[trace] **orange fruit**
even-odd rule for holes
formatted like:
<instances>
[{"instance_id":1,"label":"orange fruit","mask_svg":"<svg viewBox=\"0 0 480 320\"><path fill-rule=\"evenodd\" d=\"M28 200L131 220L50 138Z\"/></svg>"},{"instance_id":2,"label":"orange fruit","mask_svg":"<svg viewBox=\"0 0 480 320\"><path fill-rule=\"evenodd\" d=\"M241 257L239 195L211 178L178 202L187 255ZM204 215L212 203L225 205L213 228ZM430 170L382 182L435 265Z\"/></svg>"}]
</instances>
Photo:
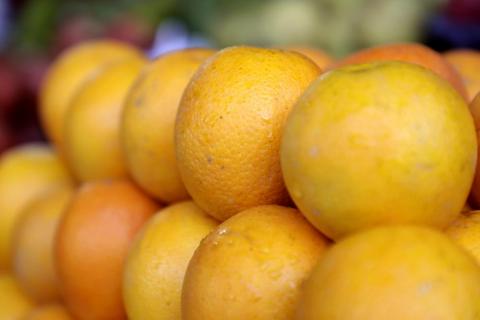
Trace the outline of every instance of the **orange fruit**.
<instances>
[{"instance_id":1,"label":"orange fruit","mask_svg":"<svg viewBox=\"0 0 480 320\"><path fill-rule=\"evenodd\" d=\"M120 131L121 115L128 90L138 75L146 60L140 57L131 57L106 67L78 91L77 95L73 98L65 119L65 143L64 150L67 163L74 175L82 182L110 178L123 178L127 176L127 171L120 144Z\"/></svg>"},{"instance_id":2,"label":"orange fruit","mask_svg":"<svg viewBox=\"0 0 480 320\"><path fill-rule=\"evenodd\" d=\"M480 91L470 104L470 111L473 117L476 129L477 139L480 139ZM477 161L477 168L475 176L471 190L472 200L477 206L480 205L480 165ZM480 152L480 149L477 151Z\"/></svg>"},{"instance_id":3,"label":"orange fruit","mask_svg":"<svg viewBox=\"0 0 480 320\"><path fill-rule=\"evenodd\" d=\"M188 198L187 192L180 178L175 160L174 129L175 120L179 103L184 90L194 73L202 62L215 52L209 49L186 49L161 56L145 67L140 77L130 91L124 110L121 131L121 137L126 161L128 168L136 182L147 192L166 203L180 201Z\"/></svg>"},{"instance_id":4,"label":"orange fruit","mask_svg":"<svg viewBox=\"0 0 480 320\"><path fill-rule=\"evenodd\" d=\"M11 249L11 239L15 223L20 215L24 206L28 204L31 200L50 189L63 186L71 186L72 182L66 170L53 151L46 145L37 143L19 146L2 154L0 158L0 270L4 270L10 268Z\"/></svg>"},{"instance_id":5,"label":"orange fruit","mask_svg":"<svg viewBox=\"0 0 480 320\"><path fill-rule=\"evenodd\" d=\"M327 251L305 283L295 319L300 320L400 320L451 319L476 320L480 312L480 268L471 257L442 233L428 228L415 226L383 226L355 234L335 244Z\"/></svg>"},{"instance_id":6,"label":"orange fruit","mask_svg":"<svg viewBox=\"0 0 480 320\"><path fill-rule=\"evenodd\" d=\"M458 49L449 51L444 54L444 58L456 68L462 77L470 100L474 98L480 91L480 52L476 50L466 49Z\"/></svg>"},{"instance_id":7,"label":"orange fruit","mask_svg":"<svg viewBox=\"0 0 480 320\"><path fill-rule=\"evenodd\" d=\"M461 76L457 71L442 55L423 45L416 43L401 43L399 44L391 44L365 49L354 53L349 56L334 63L333 67L338 67L348 65L391 60L407 62L419 65L431 70L439 76L448 81L466 100L470 100Z\"/></svg>"},{"instance_id":8,"label":"orange fruit","mask_svg":"<svg viewBox=\"0 0 480 320\"><path fill-rule=\"evenodd\" d=\"M449 226L445 230L446 234L450 236L454 241L464 248L480 263L480 211L471 211L466 215L461 215Z\"/></svg>"},{"instance_id":9,"label":"orange fruit","mask_svg":"<svg viewBox=\"0 0 480 320\"><path fill-rule=\"evenodd\" d=\"M381 62L339 68L326 74L313 84L293 109L285 128L281 152L283 173L288 190L299 209L321 232L334 239L359 230L381 224L415 223L444 228L457 217L466 201L475 171L477 147L474 125L465 100L445 81L426 69L409 63L397 62Z\"/></svg>"},{"instance_id":10,"label":"orange fruit","mask_svg":"<svg viewBox=\"0 0 480 320\"><path fill-rule=\"evenodd\" d=\"M54 268L54 240L58 224L67 205L71 197L73 191L69 188L62 188L51 191L46 194L36 198L27 205L17 223L14 231L12 243L12 258L13 272L23 290L35 301L40 303L44 303L57 300L59 297L58 282Z\"/></svg>"},{"instance_id":11,"label":"orange fruit","mask_svg":"<svg viewBox=\"0 0 480 320\"><path fill-rule=\"evenodd\" d=\"M196 73L187 87L181 101L177 117L175 131L177 164L183 181L189 193L200 208L220 220L224 220L245 209L264 204L285 204L289 202L280 170L279 153L280 139L287 116L294 103L320 71L313 62L299 54L287 51L246 47L232 47L220 51L204 63Z\"/></svg>"},{"instance_id":12,"label":"orange fruit","mask_svg":"<svg viewBox=\"0 0 480 320\"><path fill-rule=\"evenodd\" d=\"M33 307L32 302L24 295L14 277L8 274L0 273L0 319L5 320L19 320L29 312Z\"/></svg>"},{"instance_id":13,"label":"orange fruit","mask_svg":"<svg viewBox=\"0 0 480 320\"><path fill-rule=\"evenodd\" d=\"M129 320L144 320L157 319L170 320L181 319L181 293L183 281L187 266L195 250L203 238L209 234L211 230L219 223L203 212L193 202L189 201L175 204L160 211L148 222L132 247L125 267L123 287L123 295Z\"/></svg>"},{"instance_id":14,"label":"orange fruit","mask_svg":"<svg viewBox=\"0 0 480 320\"><path fill-rule=\"evenodd\" d=\"M157 209L157 205L132 184L126 181L98 181L84 184L74 196L58 228L55 252L56 264L62 295L68 308L74 317L80 320L85 319L91 320L100 319L126 319L121 292L121 288L123 267L129 248L140 228Z\"/></svg>"},{"instance_id":15,"label":"orange fruit","mask_svg":"<svg viewBox=\"0 0 480 320\"><path fill-rule=\"evenodd\" d=\"M317 64L318 67L323 70L332 63L334 62L333 58L324 51L323 50L309 47L301 46L290 46L292 47L287 47L286 49L300 53L307 57Z\"/></svg>"},{"instance_id":16,"label":"orange fruit","mask_svg":"<svg viewBox=\"0 0 480 320\"><path fill-rule=\"evenodd\" d=\"M203 240L191 259L185 276L182 297L182 319L187 320L219 320L269 319L283 320L292 319L296 307L303 283L327 247L327 242L302 216L297 210L274 205L266 205L245 210L224 222Z\"/></svg>"},{"instance_id":17,"label":"orange fruit","mask_svg":"<svg viewBox=\"0 0 480 320\"><path fill-rule=\"evenodd\" d=\"M59 304L50 304L48 305L43 305L36 308L31 311L26 317L22 318L24 320L74 320L69 314L65 307Z\"/></svg>"},{"instance_id":18,"label":"orange fruit","mask_svg":"<svg viewBox=\"0 0 480 320\"><path fill-rule=\"evenodd\" d=\"M44 80L40 93L40 107L39 111L44 129L47 135L53 142L55 146L61 148L63 145L64 131L64 123L65 115L70 105L72 97L74 96L79 88L101 68L113 62L129 57L136 57L141 56L140 51L126 44L110 40L98 40L85 42L68 49L51 65Z\"/></svg>"}]
</instances>

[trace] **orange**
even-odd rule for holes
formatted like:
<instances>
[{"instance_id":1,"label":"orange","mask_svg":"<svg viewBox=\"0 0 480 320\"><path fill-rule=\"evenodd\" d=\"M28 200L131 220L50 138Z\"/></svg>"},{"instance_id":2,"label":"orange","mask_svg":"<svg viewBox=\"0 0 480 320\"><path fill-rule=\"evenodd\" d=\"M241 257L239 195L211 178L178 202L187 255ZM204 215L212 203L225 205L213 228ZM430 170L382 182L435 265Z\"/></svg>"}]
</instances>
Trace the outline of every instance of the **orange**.
<instances>
[{"instance_id":1,"label":"orange","mask_svg":"<svg viewBox=\"0 0 480 320\"><path fill-rule=\"evenodd\" d=\"M132 184L125 181L99 181L84 184L74 196L58 228L55 252L56 264L62 295L69 310L76 319L83 320L126 319L121 292L123 266L131 243L141 227L157 209L157 205Z\"/></svg>"},{"instance_id":2,"label":"orange","mask_svg":"<svg viewBox=\"0 0 480 320\"><path fill-rule=\"evenodd\" d=\"M5 320L19 320L23 318L33 307L32 302L22 292L18 284L13 276L4 273L0 273L0 319Z\"/></svg>"},{"instance_id":3,"label":"orange","mask_svg":"<svg viewBox=\"0 0 480 320\"><path fill-rule=\"evenodd\" d=\"M202 241L189 264L184 282L182 297L182 320L189 320L243 320L247 319L266 320L283 320L292 319L304 281L326 249L327 242L302 216L297 210L274 205L266 205L245 210L224 222Z\"/></svg>"},{"instance_id":4,"label":"orange","mask_svg":"<svg viewBox=\"0 0 480 320\"><path fill-rule=\"evenodd\" d=\"M290 46L292 47L287 47L286 49L300 53L307 57L317 64L318 67L323 70L332 63L334 62L333 58L324 51L323 50L309 47L301 46Z\"/></svg>"},{"instance_id":5,"label":"orange","mask_svg":"<svg viewBox=\"0 0 480 320\"><path fill-rule=\"evenodd\" d=\"M471 257L442 233L428 228L415 226L384 226L361 232L346 238L334 245L328 250L305 283L295 319L300 320L403 320L450 319L477 320L480 313L480 268Z\"/></svg>"},{"instance_id":6,"label":"orange","mask_svg":"<svg viewBox=\"0 0 480 320\"><path fill-rule=\"evenodd\" d=\"M145 67L140 78L136 82L129 93L123 114L121 137L128 168L136 182L146 191L164 202L169 203L187 199L188 195L178 172L175 157L174 134L174 125L179 102L184 90L193 74L204 60L215 52L209 49L186 49L161 56Z\"/></svg>"},{"instance_id":7,"label":"orange","mask_svg":"<svg viewBox=\"0 0 480 320\"><path fill-rule=\"evenodd\" d=\"M327 73L314 83L299 101L290 115L284 133L281 153L284 178L293 200L308 220L327 236L336 239L355 231L381 224L416 223L442 228L453 221L465 204L474 175L477 155L477 142L472 118L464 99L445 81L426 69L409 63L397 62L382 62L344 67Z\"/></svg>"},{"instance_id":8,"label":"orange","mask_svg":"<svg viewBox=\"0 0 480 320\"><path fill-rule=\"evenodd\" d=\"M64 52L50 67L44 80L40 93L40 108L39 110L44 130L48 136L59 149L63 146L64 131L64 119L72 98L80 87L99 70L104 66L127 57L136 57L142 54L136 49L126 44L110 40L96 40L82 43L71 48Z\"/></svg>"},{"instance_id":9,"label":"orange","mask_svg":"<svg viewBox=\"0 0 480 320\"><path fill-rule=\"evenodd\" d=\"M189 201L175 204L160 211L147 223L142 232L137 238L131 250L125 267L123 287L123 295L129 320L148 320L152 319L169 320L181 319L181 291L186 268L195 250L203 238L209 234L211 230L219 223L199 209L194 203Z\"/></svg>"},{"instance_id":10,"label":"orange","mask_svg":"<svg viewBox=\"0 0 480 320\"><path fill-rule=\"evenodd\" d=\"M49 146L37 143L19 146L2 154L0 158L0 270L4 270L10 267L11 247L11 239L14 226L22 211L23 207L36 197L50 189L62 186L71 186L72 182L66 170L55 154Z\"/></svg>"},{"instance_id":11,"label":"orange","mask_svg":"<svg viewBox=\"0 0 480 320\"><path fill-rule=\"evenodd\" d=\"M456 68L462 77L470 100L474 98L480 91L480 52L475 50L467 49L458 49L449 51L444 54L444 58Z\"/></svg>"},{"instance_id":12,"label":"orange","mask_svg":"<svg viewBox=\"0 0 480 320\"><path fill-rule=\"evenodd\" d=\"M67 205L72 195L72 190L69 188L63 188L51 191L46 194L36 198L28 204L23 211L19 220L16 225L13 236L12 259L13 271L23 290L35 301L41 303L45 303L59 299L58 284L53 262L54 252L54 240L58 224Z\"/></svg>"},{"instance_id":13,"label":"orange","mask_svg":"<svg viewBox=\"0 0 480 320\"><path fill-rule=\"evenodd\" d=\"M471 211L466 215L461 215L445 230L446 234L450 236L454 241L464 248L480 263L480 211Z\"/></svg>"},{"instance_id":14,"label":"orange","mask_svg":"<svg viewBox=\"0 0 480 320\"><path fill-rule=\"evenodd\" d=\"M473 117L476 129L477 139L480 139L480 94L479 92L470 104L470 111ZM472 187L471 192L473 201L477 206L480 205L480 164L477 162L477 168L474 181ZM477 151L480 152L480 149Z\"/></svg>"},{"instance_id":15,"label":"orange","mask_svg":"<svg viewBox=\"0 0 480 320\"><path fill-rule=\"evenodd\" d=\"M333 67L338 67L353 64L359 64L373 62L393 60L407 62L419 65L429 69L447 81L467 100L469 100L467 92L461 76L456 70L442 55L423 45L415 43L401 43L399 44L391 44L365 49L352 54L334 63Z\"/></svg>"},{"instance_id":16,"label":"orange","mask_svg":"<svg viewBox=\"0 0 480 320\"><path fill-rule=\"evenodd\" d=\"M48 305L43 305L36 308L31 311L26 317L22 318L24 320L74 320L69 314L65 307L59 304L50 304Z\"/></svg>"},{"instance_id":17,"label":"orange","mask_svg":"<svg viewBox=\"0 0 480 320\"><path fill-rule=\"evenodd\" d=\"M288 204L288 196L284 186L280 168L279 153L280 139L287 116L297 99L320 72L319 68L308 59L294 52L248 47L232 47L220 51L204 63L196 73L187 87L181 101L177 117L175 130L177 162L182 179L189 193L200 208L220 220L224 220L245 209L264 204Z\"/></svg>"},{"instance_id":18,"label":"orange","mask_svg":"<svg viewBox=\"0 0 480 320\"><path fill-rule=\"evenodd\" d=\"M79 90L77 95L73 98L65 119L65 143L64 150L67 163L74 175L82 182L110 178L122 178L127 176L127 171L120 144L120 129L121 115L128 90L138 76L141 69L146 61L140 57L130 57L105 68Z\"/></svg>"}]
</instances>

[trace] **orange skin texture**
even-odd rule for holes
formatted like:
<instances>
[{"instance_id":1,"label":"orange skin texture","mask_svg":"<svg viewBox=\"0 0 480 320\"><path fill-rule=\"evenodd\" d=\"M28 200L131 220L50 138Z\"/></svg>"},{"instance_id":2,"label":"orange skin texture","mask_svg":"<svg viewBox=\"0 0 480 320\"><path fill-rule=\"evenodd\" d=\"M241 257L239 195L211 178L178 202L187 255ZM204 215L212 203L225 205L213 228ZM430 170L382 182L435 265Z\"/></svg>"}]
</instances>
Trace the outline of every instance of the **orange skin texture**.
<instances>
[{"instance_id":1,"label":"orange skin texture","mask_svg":"<svg viewBox=\"0 0 480 320\"><path fill-rule=\"evenodd\" d=\"M294 51L302 54L313 61L319 68L323 70L327 68L328 66L334 62L334 59L324 51L320 49L313 48L302 46L292 46L285 49L289 50Z\"/></svg>"},{"instance_id":2,"label":"orange skin texture","mask_svg":"<svg viewBox=\"0 0 480 320\"><path fill-rule=\"evenodd\" d=\"M57 304L50 304L48 305L43 305L38 307L34 309L26 316L21 320L74 320L63 305Z\"/></svg>"},{"instance_id":3,"label":"orange skin texture","mask_svg":"<svg viewBox=\"0 0 480 320\"><path fill-rule=\"evenodd\" d=\"M475 128L476 128L477 140L480 139L480 94L479 92L470 104L469 108L474 120ZM477 163L477 168L475 173L475 177L472 185L471 192L471 198L476 207L480 207L480 172L479 163ZM476 151L480 153L480 150Z\"/></svg>"},{"instance_id":4,"label":"orange skin texture","mask_svg":"<svg viewBox=\"0 0 480 320\"><path fill-rule=\"evenodd\" d=\"M70 105L71 100L78 90L82 86L103 67L109 64L127 57L141 57L141 52L135 48L123 43L111 40L96 40L92 41L88 41L72 47L62 53L50 67L44 80L40 92L40 107L39 111L44 130L57 149L61 151L63 144L64 132L64 121L66 113Z\"/></svg>"},{"instance_id":5,"label":"orange skin texture","mask_svg":"<svg viewBox=\"0 0 480 320\"><path fill-rule=\"evenodd\" d=\"M287 204L289 200L283 181L280 167L279 154L280 140L286 119L294 103L307 87L320 74L320 69L310 60L299 54L287 51L246 47L231 47L220 51L204 63L195 74L186 89L180 104L176 122L175 135L177 164L183 181L187 190L199 207L219 220L224 220L245 209L264 204Z\"/></svg>"},{"instance_id":6,"label":"orange skin texture","mask_svg":"<svg viewBox=\"0 0 480 320\"><path fill-rule=\"evenodd\" d=\"M0 160L0 271L11 269L11 243L15 225L21 215L23 209L30 201L51 189L62 187L69 187L73 185L73 181L66 169L57 156L48 145L40 143L33 143L15 147L2 154Z\"/></svg>"},{"instance_id":7,"label":"orange skin texture","mask_svg":"<svg viewBox=\"0 0 480 320\"><path fill-rule=\"evenodd\" d=\"M62 295L68 308L75 318L89 320L126 319L122 298L121 289L123 266L130 246L139 230L158 208L156 204L131 183L119 180L87 183L83 185L74 197L59 226L55 251L56 265L60 281Z\"/></svg>"},{"instance_id":8,"label":"orange skin texture","mask_svg":"<svg viewBox=\"0 0 480 320\"><path fill-rule=\"evenodd\" d=\"M460 215L449 227L445 229L445 233L453 239L457 243L465 249L480 263L480 211L475 210L469 212L465 215Z\"/></svg>"},{"instance_id":9,"label":"orange skin texture","mask_svg":"<svg viewBox=\"0 0 480 320\"><path fill-rule=\"evenodd\" d=\"M180 100L184 90L194 73L205 59L215 53L212 49L187 49L163 55L150 63L143 69L142 74L131 89L123 112L121 132L121 136L124 154L128 168L137 183L150 194L165 203L170 203L188 199L188 194L181 180L175 160L174 129L176 116Z\"/></svg>"},{"instance_id":10,"label":"orange skin texture","mask_svg":"<svg viewBox=\"0 0 480 320\"><path fill-rule=\"evenodd\" d=\"M146 61L140 57L126 59L106 67L80 89L73 99L65 120L65 142L64 151L67 164L76 178L82 182L110 178L126 178L128 174L121 147L120 134L121 116L125 99L131 86L138 76Z\"/></svg>"},{"instance_id":11,"label":"orange skin texture","mask_svg":"<svg viewBox=\"0 0 480 320\"><path fill-rule=\"evenodd\" d=\"M480 312L480 267L471 256L442 233L425 227L403 225L405 226L384 226L357 233L333 245L325 254L304 284L304 288L297 310L296 320L399 320L452 319L477 320Z\"/></svg>"},{"instance_id":12,"label":"orange skin texture","mask_svg":"<svg viewBox=\"0 0 480 320\"><path fill-rule=\"evenodd\" d=\"M470 101L462 78L458 72L442 55L423 45L415 43L401 43L399 44L392 44L369 48L354 53L342 59L336 61L330 68L336 68L347 65L391 60L407 62L419 65L429 69L447 81L464 97L466 101Z\"/></svg>"},{"instance_id":13,"label":"orange skin texture","mask_svg":"<svg viewBox=\"0 0 480 320\"><path fill-rule=\"evenodd\" d=\"M472 100L480 91L480 52L475 50L463 49L458 49L444 53L444 58L451 64L455 67L462 77L470 100Z\"/></svg>"},{"instance_id":14,"label":"orange skin texture","mask_svg":"<svg viewBox=\"0 0 480 320\"><path fill-rule=\"evenodd\" d=\"M327 240L310 225L296 209L288 208L275 205L266 205L247 209L224 222L208 235L201 243L190 262L184 281L182 296L182 320L242 320L246 319L265 320L285 320L292 319L304 281L324 253L328 244Z\"/></svg>"},{"instance_id":15,"label":"orange skin texture","mask_svg":"<svg viewBox=\"0 0 480 320\"><path fill-rule=\"evenodd\" d=\"M60 299L57 276L54 267L54 241L58 224L74 191L69 188L63 188L61 189L53 190L35 199L24 209L20 218L16 225L15 231L13 237L12 257L13 271L22 288L32 299L38 303L44 303L54 301Z\"/></svg>"},{"instance_id":16,"label":"orange skin texture","mask_svg":"<svg viewBox=\"0 0 480 320\"><path fill-rule=\"evenodd\" d=\"M281 152L282 168L286 185L299 210L324 234L336 240L351 233L377 225L407 223L424 224L443 229L457 217L466 201L475 172L477 153L477 143L473 120L464 99L445 81L426 69L409 63L399 62L381 62L377 63L349 66L333 70L320 77L299 100L291 114L285 127Z\"/></svg>"}]
</instances>

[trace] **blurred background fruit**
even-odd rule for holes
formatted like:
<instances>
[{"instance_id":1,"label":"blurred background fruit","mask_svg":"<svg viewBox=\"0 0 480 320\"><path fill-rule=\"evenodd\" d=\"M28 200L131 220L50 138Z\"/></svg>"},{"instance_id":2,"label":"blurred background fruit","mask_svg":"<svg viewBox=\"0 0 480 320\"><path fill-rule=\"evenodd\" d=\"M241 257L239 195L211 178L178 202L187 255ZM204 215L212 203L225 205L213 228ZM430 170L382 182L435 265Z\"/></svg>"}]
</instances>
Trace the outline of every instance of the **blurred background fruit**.
<instances>
[{"instance_id":1,"label":"blurred background fruit","mask_svg":"<svg viewBox=\"0 0 480 320\"><path fill-rule=\"evenodd\" d=\"M51 190L35 198L26 206L16 224L12 244L12 260L13 272L25 293L34 301L38 303L43 303L59 301L60 297L58 280L54 265L54 246L57 228L61 218L68 204L73 192L72 188L66 187Z\"/></svg>"},{"instance_id":2,"label":"blurred background fruit","mask_svg":"<svg viewBox=\"0 0 480 320\"><path fill-rule=\"evenodd\" d=\"M11 265L10 261L11 257L11 237L16 223L21 215L22 211L34 198L51 189L61 187L67 187L73 184L71 178L57 156L49 146L39 143L19 146L3 154L0 159L0 270L10 269Z\"/></svg>"},{"instance_id":3,"label":"blurred background fruit","mask_svg":"<svg viewBox=\"0 0 480 320\"><path fill-rule=\"evenodd\" d=\"M38 306L28 313L22 320L73 320L73 319L64 306L57 303L58 304L50 304Z\"/></svg>"},{"instance_id":4,"label":"blurred background fruit","mask_svg":"<svg viewBox=\"0 0 480 320\"><path fill-rule=\"evenodd\" d=\"M23 318L33 307L33 302L29 300L27 296L24 295L14 277L6 273L0 272L0 319L5 320L18 320Z\"/></svg>"},{"instance_id":5,"label":"blurred background fruit","mask_svg":"<svg viewBox=\"0 0 480 320\"><path fill-rule=\"evenodd\" d=\"M125 42L147 52L152 57L176 49L195 46L213 46L222 47L235 44L284 47L305 47L322 50L335 59L362 48L386 43L420 41L439 51L462 47L478 50L480 46L480 2L475 0L306 0L249 0L243 1L221 0L105 0L101 1L85 0L0 0L0 128L0 152L12 145L24 142L44 140L45 136L40 128L37 108L40 82L53 59L70 47L84 41L101 38L114 39ZM63 104L70 94L70 89L65 88L64 98L60 97L58 103ZM56 125L46 125L46 134L51 137ZM43 115L44 123L53 121L51 117ZM43 97L40 104L46 104Z\"/></svg>"}]
</instances>

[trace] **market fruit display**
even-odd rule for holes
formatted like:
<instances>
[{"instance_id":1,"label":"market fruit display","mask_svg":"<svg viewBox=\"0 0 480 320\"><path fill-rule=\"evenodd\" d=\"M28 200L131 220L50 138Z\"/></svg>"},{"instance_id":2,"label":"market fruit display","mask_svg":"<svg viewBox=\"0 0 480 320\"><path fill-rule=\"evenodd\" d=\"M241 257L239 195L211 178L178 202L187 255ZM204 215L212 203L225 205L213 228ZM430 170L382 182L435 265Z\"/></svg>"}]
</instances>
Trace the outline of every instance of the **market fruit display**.
<instances>
[{"instance_id":1,"label":"market fruit display","mask_svg":"<svg viewBox=\"0 0 480 320\"><path fill-rule=\"evenodd\" d=\"M275 3L261 23L285 30L269 48L241 45L223 48L189 48L169 52L156 56L120 41L104 40L87 41L64 50L50 67L42 84L39 111L48 142L16 146L0 154L0 320L350 320L479 320L480 312L480 166L477 160L480 123L480 93L474 96L474 51L441 54L419 43L396 43L361 49L345 57L335 56L350 35L343 30L322 29L333 41L329 46L315 47L303 32L315 25L308 19L297 25L278 25L278 17L315 16L313 1L285 1ZM393 30L377 30L380 20L411 15L421 6L435 6L436 0L421 4L384 2L378 9L383 15L375 18L371 4L329 0L332 12L370 16L370 21L357 26L364 42L377 42ZM110 32L123 33L122 20ZM266 29L259 29L256 37L267 37ZM281 42L298 36L298 44ZM3 136L4 147L11 143L10 136ZM132 42L129 32L118 36ZM232 25L226 24L219 34L227 32ZM242 24L239 16L229 22ZM270 7L268 1L258 9Z\"/></svg>"}]
</instances>

